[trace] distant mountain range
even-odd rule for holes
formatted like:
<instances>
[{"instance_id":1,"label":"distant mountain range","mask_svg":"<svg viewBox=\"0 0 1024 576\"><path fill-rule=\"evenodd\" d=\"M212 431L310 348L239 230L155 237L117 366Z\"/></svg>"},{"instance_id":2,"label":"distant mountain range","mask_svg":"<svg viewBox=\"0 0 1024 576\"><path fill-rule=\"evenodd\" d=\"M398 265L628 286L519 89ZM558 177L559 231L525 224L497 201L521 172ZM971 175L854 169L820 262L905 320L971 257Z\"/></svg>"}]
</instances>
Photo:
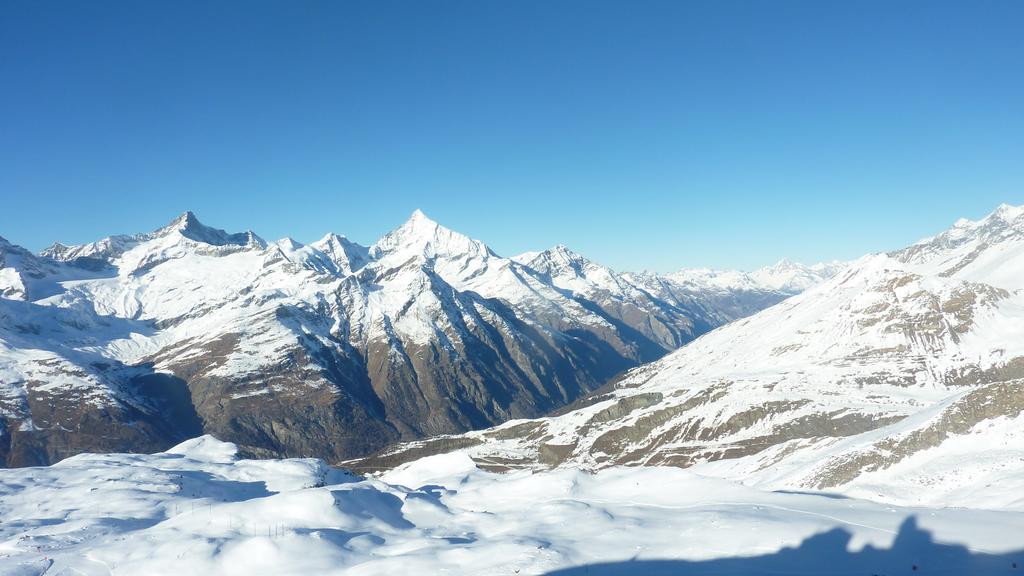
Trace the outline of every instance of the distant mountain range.
<instances>
[{"instance_id":1,"label":"distant mountain range","mask_svg":"<svg viewBox=\"0 0 1024 576\"><path fill-rule=\"evenodd\" d=\"M666 465L697 468L701 474L719 476L766 488L842 489L843 493L931 505L963 500L984 508L987 485L1024 492L1024 238L1024 208L1003 205L980 221L962 220L943 233L892 253L868 255L842 269L833 278L777 305L710 332L656 362L636 368L610 388L578 401L572 409L547 418L518 420L484 431L408 444L352 465L362 469L379 469L457 446L467 451L482 468L498 470L569 466L596 469L619 465Z\"/></svg>"},{"instance_id":2,"label":"distant mountain range","mask_svg":"<svg viewBox=\"0 0 1024 576\"><path fill-rule=\"evenodd\" d=\"M289 239L268 243L252 232L230 234L203 224L190 212L152 233L114 236L76 247L55 244L38 255L0 239L0 462L7 466L46 464L83 451L157 451L204 432L238 444L243 454L258 456L316 456L335 461L372 454L393 443L487 427L512 419L538 417L576 401L630 369L655 360L715 328L775 304L833 275L842 265L804 266L787 262L752 273L686 270L666 275L617 273L562 247L505 259L480 242L442 227L417 210L408 221L367 248L332 233L307 246Z\"/></svg>"}]
</instances>

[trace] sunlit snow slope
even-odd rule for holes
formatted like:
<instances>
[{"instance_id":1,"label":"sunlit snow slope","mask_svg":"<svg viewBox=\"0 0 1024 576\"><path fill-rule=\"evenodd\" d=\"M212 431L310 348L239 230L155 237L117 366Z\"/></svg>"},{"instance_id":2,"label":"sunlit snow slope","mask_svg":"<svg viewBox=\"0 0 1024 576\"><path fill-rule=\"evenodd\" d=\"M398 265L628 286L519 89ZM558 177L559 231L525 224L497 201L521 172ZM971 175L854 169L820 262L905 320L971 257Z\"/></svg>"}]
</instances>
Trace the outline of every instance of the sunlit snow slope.
<instances>
[{"instance_id":1,"label":"sunlit snow slope","mask_svg":"<svg viewBox=\"0 0 1024 576\"><path fill-rule=\"evenodd\" d=\"M361 479L330 468L318 460L237 460L234 446L203 436L159 455L78 455L50 467L0 470L0 573L7 575L345 575L442 574L465 575L663 575L696 574L736 576L798 574L822 576L860 574L1013 574L1022 561L1024 513L1015 495L1007 493L1012 510L932 509L888 505L824 495L760 491L676 468L615 468L592 474L572 469L497 474L481 471L462 453L430 457L394 471L379 479Z\"/></svg>"}]
</instances>

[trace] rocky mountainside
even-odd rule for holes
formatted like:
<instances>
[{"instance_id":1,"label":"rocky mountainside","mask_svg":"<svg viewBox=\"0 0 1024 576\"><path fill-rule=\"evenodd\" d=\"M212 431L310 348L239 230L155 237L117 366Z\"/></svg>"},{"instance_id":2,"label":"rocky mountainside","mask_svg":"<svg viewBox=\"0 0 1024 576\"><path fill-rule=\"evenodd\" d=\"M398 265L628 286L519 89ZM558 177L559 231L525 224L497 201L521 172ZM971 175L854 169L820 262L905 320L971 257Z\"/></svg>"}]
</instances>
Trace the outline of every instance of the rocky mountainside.
<instances>
[{"instance_id":1,"label":"rocky mountainside","mask_svg":"<svg viewBox=\"0 0 1024 576\"><path fill-rule=\"evenodd\" d=\"M882 494L933 505L946 497L998 483L1005 489L1024 489L1024 259L1024 208L1003 206L981 221L959 221L950 230L896 252L865 256L814 288L754 315L719 328L654 363L634 369L612 389L581 400L577 408L557 416L510 422L495 428L459 436L409 444L353 464L364 469L383 468L458 444L480 465L488 469L547 468L569 464L594 470L620 464L695 467L701 472L774 488L844 489L845 493Z\"/></svg>"},{"instance_id":2,"label":"rocky mountainside","mask_svg":"<svg viewBox=\"0 0 1024 576\"><path fill-rule=\"evenodd\" d=\"M0 462L9 466L44 464L84 451L156 451L203 432L237 443L244 454L259 456L319 456L333 461L373 453L394 442L483 428L511 419L536 417L573 402L628 369L656 359L716 327L783 300L790 292L752 282L714 286L648 274L619 274L561 247L517 258L501 258L481 242L442 227L417 211L409 221L366 248L333 233L307 246L289 239L268 243L252 232L230 234L203 224L190 212L152 233L110 237L84 246L53 245L38 256L0 239Z\"/></svg>"}]
</instances>

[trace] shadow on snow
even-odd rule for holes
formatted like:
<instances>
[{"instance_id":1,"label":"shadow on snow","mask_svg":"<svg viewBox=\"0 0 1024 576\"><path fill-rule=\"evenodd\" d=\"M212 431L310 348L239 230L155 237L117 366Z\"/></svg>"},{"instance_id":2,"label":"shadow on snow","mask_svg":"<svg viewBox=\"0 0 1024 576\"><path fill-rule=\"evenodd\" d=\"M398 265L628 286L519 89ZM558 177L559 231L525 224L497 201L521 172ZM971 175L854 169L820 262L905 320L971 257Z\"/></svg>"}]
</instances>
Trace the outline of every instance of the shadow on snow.
<instances>
[{"instance_id":1,"label":"shadow on snow","mask_svg":"<svg viewBox=\"0 0 1024 576\"><path fill-rule=\"evenodd\" d=\"M642 576L734 575L739 576L778 575L849 575L880 576L941 574L970 576L997 574L1024 574L1024 549L1001 555L975 552L962 545L937 543L929 532L919 528L914 517L909 517L902 523L890 549L878 548L868 545L858 551L848 551L852 535L845 530L837 528L809 537L795 548L785 548L775 553L757 556L702 560L635 560L587 565L549 572L547 576ZM1020 534L1014 536L1024 540L1024 529Z\"/></svg>"}]
</instances>

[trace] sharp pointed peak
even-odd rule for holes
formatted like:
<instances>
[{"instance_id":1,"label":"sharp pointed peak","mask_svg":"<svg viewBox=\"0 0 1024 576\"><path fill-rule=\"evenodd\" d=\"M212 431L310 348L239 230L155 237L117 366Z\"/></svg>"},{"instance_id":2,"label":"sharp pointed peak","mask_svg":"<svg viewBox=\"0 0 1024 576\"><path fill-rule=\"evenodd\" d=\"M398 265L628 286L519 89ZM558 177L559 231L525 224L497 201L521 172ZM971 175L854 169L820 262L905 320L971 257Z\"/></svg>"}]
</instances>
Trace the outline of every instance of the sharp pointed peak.
<instances>
[{"instance_id":1,"label":"sharp pointed peak","mask_svg":"<svg viewBox=\"0 0 1024 576\"><path fill-rule=\"evenodd\" d=\"M416 209L403 223L383 236L375 245L392 244L396 245L423 240L436 237L442 233L458 236L462 235L447 228L430 219L422 210Z\"/></svg>"},{"instance_id":2,"label":"sharp pointed peak","mask_svg":"<svg viewBox=\"0 0 1024 576\"><path fill-rule=\"evenodd\" d=\"M997 217L1006 220L1016 219L1017 218L1024 214L1024 206L1014 206L1007 203L1001 203L989 217Z\"/></svg>"},{"instance_id":3,"label":"sharp pointed peak","mask_svg":"<svg viewBox=\"0 0 1024 576\"><path fill-rule=\"evenodd\" d=\"M57 259L55 260L60 260L63 255L73 248L72 246L66 245L60 242L54 242L49 246L39 251L38 255L43 257ZM0 236L0 246L4 245L4 239Z\"/></svg>"},{"instance_id":4,"label":"sharp pointed peak","mask_svg":"<svg viewBox=\"0 0 1024 576\"><path fill-rule=\"evenodd\" d=\"M195 213L189 210L186 210L173 220L171 224L181 226L201 225Z\"/></svg>"},{"instance_id":5,"label":"sharp pointed peak","mask_svg":"<svg viewBox=\"0 0 1024 576\"><path fill-rule=\"evenodd\" d=\"M449 230L442 226L428 216L421 210L417 208L411 214L403 224L398 229L431 230L440 229Z\"/></svg>"},{"instance_id":6,"label":"sharp pointed peak","mask_svg":"<svg viewBox=\"0 0 1024 576\"><path fill-rule=\"evenodd\" d=\"M173 234L177 234L194 241L214 245L220 245L231 244L244 246L248 245L265 248L266 242L250 230L239 233L230 234L221 229L210 227L200 222L193 211L185 211L167 225L149 235L143 235L143 239L164 237Z\"/></svg>"},{"instance_id":7,"label":"sharp pointed peak","mask_svg":"<svg viewBox=\"0 0 1024 576\"><path fill-rule=\"evenodd\" d=\"M483 243L439 224L428 217L418 208L412 214L407 221L378 240L371 248L371 254L376 258L388 253L399 251L412 250L430 257L442 254L455 255L474 253L494 254Z\"/></svg>"},{"instance_id":8,"label":"sharp pointed peak","mask_svg":"<svg viewBox=\"0 0 1024 576\"><path fill-rule=\"evenodd\" d=\"M153 236L159 236L178 231L183 231L204 226L198 219L194 212L187 210L177 216L166 225L154 232Z\"/></svg>"}]
</instances>

